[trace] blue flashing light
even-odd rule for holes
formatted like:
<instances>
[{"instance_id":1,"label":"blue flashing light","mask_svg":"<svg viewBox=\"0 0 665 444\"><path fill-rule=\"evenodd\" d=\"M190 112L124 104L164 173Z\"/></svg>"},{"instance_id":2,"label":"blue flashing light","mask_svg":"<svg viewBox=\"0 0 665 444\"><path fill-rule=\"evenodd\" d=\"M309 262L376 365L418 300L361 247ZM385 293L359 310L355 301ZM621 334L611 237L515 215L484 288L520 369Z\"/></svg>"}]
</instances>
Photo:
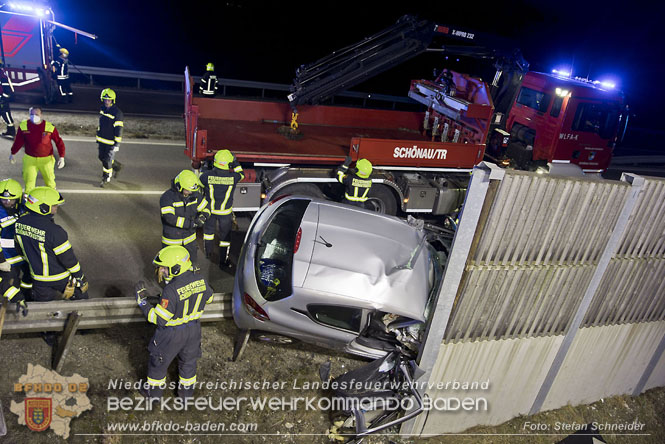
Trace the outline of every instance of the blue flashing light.
<instances>
[{"instance_id":1,"label":"blue flashing light","mask_svg":"<svg viewBox=\"0 0 665 444\"><path fill-rule=\"evenodd\" d=\"M570 71L557 69L553 69L552 72L553 73L561 77L563 77L570 78L572 74Z\"/></svg>"},{"instance_id":2,"label":"blue flashing light","mask_svg":"<svg viewBox=\"0 0 665 444\"><path fill-rule=\"evenodd\" d=\"M608 81L601 81L600 84L603 87L609 89L614 89L616 85L615 83Z\"/></svg>"}]
</instances>

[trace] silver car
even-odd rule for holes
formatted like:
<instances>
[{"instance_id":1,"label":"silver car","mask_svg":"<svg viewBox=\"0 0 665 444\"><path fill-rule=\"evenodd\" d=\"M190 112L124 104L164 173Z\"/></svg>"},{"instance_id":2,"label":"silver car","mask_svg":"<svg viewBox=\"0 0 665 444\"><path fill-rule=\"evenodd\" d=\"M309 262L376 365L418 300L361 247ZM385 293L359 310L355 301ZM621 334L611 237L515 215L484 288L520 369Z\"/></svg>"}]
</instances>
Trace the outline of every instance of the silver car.
<instances>
[{"instance_id":1,"label":"silver car","mask_svg":"<svg viewBox=\"0 0 665 444\"><path fill-rule=\"evenodd\" d=\"M233 293L233 317L241 332L257 331L288 337L370 358L378 358L396 349L411 355L417 353L423 328L442 274L441 262L422 227L397 218L329 201L301 196L286 196L262 207L252 220L239 258Z\"/></svg>"}]
</instances>

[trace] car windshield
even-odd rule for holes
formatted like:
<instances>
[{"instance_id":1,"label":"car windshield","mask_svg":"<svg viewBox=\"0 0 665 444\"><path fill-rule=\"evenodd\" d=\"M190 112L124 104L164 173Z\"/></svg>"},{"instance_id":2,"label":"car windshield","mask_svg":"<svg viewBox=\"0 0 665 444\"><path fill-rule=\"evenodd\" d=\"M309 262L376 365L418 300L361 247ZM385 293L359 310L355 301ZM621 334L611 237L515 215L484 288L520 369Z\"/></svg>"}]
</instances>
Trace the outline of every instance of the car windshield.
<instances>
[{"instance_id":1,"label":"car windshield","mask_svg":"<svg viewBox=\"0 0 665 444\"><path fill-rule=\"evenodd\" d=\"M292 278L294 247L298 230L305 212L310 202L309 200L294 199L285 202L277 209L258 240L255 258L255 269L257 285L262 297L268 301L273 301L285 298L292 293Z\"/></svg>"}]
</instances>

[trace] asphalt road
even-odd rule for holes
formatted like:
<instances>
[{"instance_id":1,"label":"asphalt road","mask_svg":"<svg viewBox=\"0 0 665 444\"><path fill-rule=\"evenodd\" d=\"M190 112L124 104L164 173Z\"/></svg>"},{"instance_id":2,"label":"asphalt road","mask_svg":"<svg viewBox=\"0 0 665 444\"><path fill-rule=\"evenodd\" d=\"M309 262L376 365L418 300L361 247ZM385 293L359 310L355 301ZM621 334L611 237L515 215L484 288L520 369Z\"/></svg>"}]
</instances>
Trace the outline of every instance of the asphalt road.
<instances>
[{"instance_id":1,"label":"asphalt road","mask_svg":"<svg viewBox=\"0 0 665 444\"><path fill-rule=\"evenodd\" d=\"M170 181L180 171L191 166L179 143L159 143L146 141L124 141L116 158L125 165L119 177L102 189L98 186L101 179L101 164L97 158L97 147L92 138L65 138L67 151L65 168L56 171L56 184L66 201L59 209L55 221L67 230L75 252L90 283L90 297L131 296L135 282L142 279L154 283L153 294L158 292L152 260L161 247L161 226L159 204L160 195L170 186ZM233 286L232 275L221 270L204 258L200 239L198 264L202 274L207 277L216 292L229 292ZM12 177L22 183L21 170L22 149L17 158L17 163L13 165L8 162L11 141L0 138L0 178ZM233 240L237 239L232 254L236 255L244 234L235 232ZM40 175L37 184L44 185Z\"/></svg>"}]
</instances>

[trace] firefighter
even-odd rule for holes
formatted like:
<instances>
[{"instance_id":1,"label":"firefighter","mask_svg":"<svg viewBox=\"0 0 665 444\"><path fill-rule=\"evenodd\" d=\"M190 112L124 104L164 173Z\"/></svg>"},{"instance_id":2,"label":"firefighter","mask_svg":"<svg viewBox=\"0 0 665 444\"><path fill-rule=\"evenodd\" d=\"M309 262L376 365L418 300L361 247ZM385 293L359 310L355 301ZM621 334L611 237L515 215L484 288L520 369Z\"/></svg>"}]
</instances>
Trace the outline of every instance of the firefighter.
<instances>
[{"instance_id":1,"label":"firefighter","mask_svg":"<svg viewBox=\"0 0 665 444\"><path fill-rule=\"evenodd\" d=\"M213 293L205 279L193 272L193 267L188 250L181 246L169 246L160 250L152 263L157 267L158 280L166 282L158 304L152 307L146 302L147 292L145 282L141 281L135 285L137 303L149 322L158 325L148 348L150 355L147 379L147 389L140 390L143 395L150 398L161 398L168 368L177 355L179 373L178 396L182 398L192 398L196 381L197 360L201 357L201 329L199 320L203 313L205 305L212 302Z\"/></svg>"},{"instance_id":2,"label":"firefighter","mask_svg":"<svg viewBox=\"0 0 665 444\"><path fill-rule=\"evenodd\" d=\"M230 237L233 221L232 207L234 190L238 182L244 179L243 169L229 150L224 149L217 152L214 157L214 161L212 170L204 172L200 178L202 183L206 198L210 204L211 217L204 223L204 249L207 258L212 258L214 249L214 237L216 231L218 235L220 251L219 260L220 267L229 265Z\"/></svg>"},{"instance_id":3,"label":"firefighter","mask_svg":"<svg viewBox=\"0 0 665 444\"><path fill-rule=\"evenodd\" d=\"M69 76L69 51L63 47L58 50L60 54L58 60L51 61L51 67L54 78L55 77L61 99L65 102L70 103L73 101L73 90L72 92Z\"/></svg>"},{"instance_id":4,"label":"firefighter","mask_svg":"<svg viewBox=\"0 0 665 444\"><path fill-rule=\"evenodd\" d=\"M193 262L195 262L197 257L196 228L202 227L210 214L208 207L208 202L201 191L202 185L195 173L189 170L183 170L172 181L171 188L163 193L160 199L160 209L163 228L162 246L182 245L187 249Z\"/></svg>"},{"instance_id":5,"label":"firefighter","mask_svg":"<svg viewBox=\"0 0 665 444\"><path fill-rule=\"evenodd\" d=\"M100 185L103 188L106 183L110 182L113 175L117 178L119 173L122 168L122 164L115 160L115 154L119 151L124 125L123 114L116 104L116 94L111 88L105 88L101 93L100 98L102 102L96 140L98 144L98 157L102 164L102 179Z\"/></svg>"},{"instance_id":6,"label":"firefighter","mask_svg":"<svg viewBox=\"0 0 665 444\"><path fill-rule=\"evenodd\" d=\"M359 159L356 163L355 168L349 168L351 163L351 158L347 156L344 163L338 168L337 173L338 181L344 185L345 189L344 198L342 202L351 205L357 206L363 208L366 201L367 201L372 184L370 177L372 170L372 163L366 159Z\"/></svg>"},{"instance_id":7,"label":"firefighter","mask_svg":"<svg viewBox=\"0 0 665 444\"><path fill-rule=\"evenodd\" d=\"M13 179L5 179L0 182L0 272L5 273L15 283L21 282L21 289L25 295L25 300L30 300L32 282L27 264L21 255L16 251L15 244L15 224L21 212L22 206L23 189L19 183Z\"/></svg>"},{"instance_id":8,"label":"firefighter","mask_svg":"<svg viewBox=\"0 0 665 444\"><path fill-rule=\"evenodd\" d=\"M21 122L11 149L11 153L9 159L12 164L16 163L14 156L25 145L25 154L23 158L23 178L25 186L25 193L29 193L35 186L38 172L41 172L45 185L55 189L56 185L54 168L56 163L53 153L52 141L56 144L59 156L57 163L58 170L65 166L65 145L57 130L53 124L42 119L42 110L38 107L31 107L29 111L29 119Z\"/></svg>"},{"instance_id":9,"label":"firefighter","mask_svg":"<svg viewBox=\"0 0 665 444\"><path fill-rule=\"evenodd\" d=\"M214 64L209 62L206 66L206 72L202 77L200 81L199 89L199 93L205 96L210 97L214 97L217 90L217 86L218 82L217 77L214 72Z\"/></svg>"},{"instance_id":10,"label":"firefighter","mask_svg":"<svg viewBox=\"0 0 665 444\"><path fill-rule=\"evenodd\" d=\"M15 237L17 249L28 263L33 282L32 297L34 301L49 301L57 299L76 300L88 298L88 283L83 273L79 262L69 241L67 232L54 222L54 216L57 212L59 206L65 201L57 190L47 187L35 187L28 195L25 202L27 212L18 219L15 224ZM49 346L53 346L55 342L55 334L51 331L42 335Z\"/></svg>"},{"instance_id":11,"label":"firefighter","mask_svg":"<svg viewBox=\"0 0 665 444\"><path fill-rule=\"evenodd\" d=\"M1 91L0 100L0 115L7 127L5 132L0 135L10 138L14 138L16 133L13 117L11 116L10 101L14 93L14 89L12 83L7 74L4 68L4 64L0 60L0 87Z\"/></svg>"}]
</instances>

